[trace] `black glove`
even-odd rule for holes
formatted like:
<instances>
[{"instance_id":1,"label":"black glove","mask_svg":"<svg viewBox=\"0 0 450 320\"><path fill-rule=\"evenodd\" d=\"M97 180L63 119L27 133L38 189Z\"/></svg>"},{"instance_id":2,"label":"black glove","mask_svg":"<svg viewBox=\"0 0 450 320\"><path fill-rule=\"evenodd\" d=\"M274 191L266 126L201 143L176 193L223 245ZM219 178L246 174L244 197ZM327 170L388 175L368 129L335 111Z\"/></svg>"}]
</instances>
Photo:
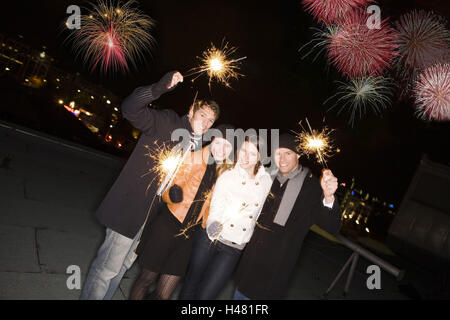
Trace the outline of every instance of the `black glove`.
<instances>
[{"instance_id":1,"label":"black glove","mask_svg":"<svg viewBox=\"0 0 450 320\"><path fill-rule=\"evenodd\" d=\"M177 71L172 71L167 73L159 80L159 81L152 86L152 92L154 97L156 98L167 92L172 91L178 84L169 89L168 88L168 87L171 83L172 79L174 75Z\"/></svg>"},{"instance_id":2,"label":"black glove","mask_svg":"<svg viewBox=\"0 0 450 320\"><path fill-rule=\"evenodd\" d=\"M183 192L181 187L175 184L169 190L169 196L170 200L174 203L178 203L182 201L183 199Z\"/></svg>"}]
</instances>

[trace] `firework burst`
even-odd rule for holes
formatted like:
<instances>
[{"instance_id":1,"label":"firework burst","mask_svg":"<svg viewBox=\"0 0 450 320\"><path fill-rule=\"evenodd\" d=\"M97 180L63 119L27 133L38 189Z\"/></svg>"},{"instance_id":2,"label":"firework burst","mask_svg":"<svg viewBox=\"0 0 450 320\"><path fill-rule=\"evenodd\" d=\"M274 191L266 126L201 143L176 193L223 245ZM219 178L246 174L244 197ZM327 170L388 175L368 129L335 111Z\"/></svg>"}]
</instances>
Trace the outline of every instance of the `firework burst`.
<instances>
[{"instance_id":1,"label":"firework burst","mask_svg":"<svg viewBox=\"0 0 450 320\"><path fill-rule=\"evenodd\" d=\"M413 92L416 104L416 115L423 120L450 121L450 64L437 64L427 68L424 72L420 74L415 84Z\"/></svg>"},{"instance_id":2,"label":"firework burst","mask_svg":"<svg viewBox=\"0 0 450 320\"><path fill-rule=\"evenodd\" d=\"M427 12L423 10L415 10L400 16L399 21L395 22L395 26L398 31L398 36L395 42L398 46L399 54L399 62L402 67L412 69L429 66L442 60L449 53L450 47L450 33L446 28L443 18L431 12Z\"/></svg>"},{"instance_id":3,"label":"firework burst","mask_svg":"<svg viewBox=\"0 0 450 320\"><path fill-rule=\"evenodd\" d=\"M302 131L298 133L294 132L296 138L296 142L298 142L297 150L309 158L312 155L314 155L317 161L321 163L324 168L327 168L326 159L329 158L334 152L334 148L332 145L331 133L335 130L331 130L327 127L324 127L321 131L313 130L310 125L306 117L306 121L309 130L305 130L300 121L299 125L302 127Z\"/></svg>"},{"instance_id":4,"label":"firework burst","mask_svg":"<svg viewBox=\"0 0 450 320\"><path fill-rule=\"evenodd\" d=\"M302 0L303 5L306 11L312 14L319 22L323 22L326 24L334 23L335 22L344 16L349 12L358 7L365 6L371 2L371 0Z\"/></svg>"},{"instance_id":5,"label":"firework burst","mask_svg":"<svg viewBox=\"0 0 450 320\"><path fill-rule=\"evenodd\" d=\"M332 35L328 47L328 56L331 62L341 73L350 78L355 78L369 75L374 76L381 75L386 69L390 68L393 60L396 55L396 46L394 42L396 36L394 30L387 23L387 19L382 21L380 29L369 29L366 23L370 16L364 11L352 11L341 19L337 32Z\"/></svg>"},{"instance_id":6,"label":"firework burst","mask_svg":"<svg viewBox=\"0 0 450 320\"><path fill-rule=\"evenodd\" d=\"M311 46L311 49L302 56L301 59L305 59L307 57L312 53L317 50L318 51L313 60L314 62L318 57L329 45L333 36L337 33L339 29L337 25L325 25L322 29L316 28L311 28L314 32L313 36L311 41L303 45L298 51L301 52L305 49Z\"/></svg>"},{"instance_id":7,"label":"firework burst","mask_svg":"<svg viewBox=\"0 0 450 320\"><path fill-rule=\"evenodd\" d=\"M224 45L222 42L222 48L218 49L213 45L202 53L202 57L199 57L201 63L199 67L190 70L185 77L198 74L192 81L196 79L204 73L206 73L209 78L208 86L210 86L212 81L214 80L230 88L229 81L232 79L238 79L241 74L239 73L240 61L241 61L247 58L243 57L235 59L231 59L230 56L236 52L237 48L233 47L228 47L228 42Z\"/></svg>"},{"instance_id":8,"label":"firework burst","mask_svg":"<svg viewBox=\"0 0 450 320\"><path fill-rule=\"evenodd\" d=\"M396 71L403 88L402 97L405 97L410 90L419 72L425 68L440 62L450 62L449 58L450 46L450 35L449 31L445 26L446 24L444 18L433 13L422 10L414 10L405 14L401 15L395 26L398 32L398 36L395 42L398 46L399 54L396 64Z\"/></svg>"},{"instance_id":9,"label":"firework burst","mask_svg":"<svg viewBox=\"0 0 450 320\"><path fill-rule=\"evenodd\" d=\"M349 120L350 126L354 125L355 118L359 113L359 118L361 119L368 109L372 111L377 115L381 115L382 110L386 109L389 105L394 92L392 84L393 80L382 76L375 77L370 76L361 78L351 79L348 83L340 82L339 80L338 92L323 103L326 104L329 100L336 99L334 104L328 111L337 107L340 107L338 114L347 108L350 114Z\"/></svg>"},{"instance_id":10,"label":"firework burst","mask_svg":"<svg viewBox=\"0 0 450 320\"><path fill-rule=\"evenodd\" d=\"M144 60L146 52L150 54L154 43L154 40L149 31L155 26L153 21L149 16L144 14L133 6L136 2L131 0L123 4L119 1L115 4L111 1L99 0L97 5L93 4L89 14L81 16L81 29L74 29L67 39L72 40L73 48L76 53L92 71L98 68L103 72L114 71L119 71L124 72L128 71L130 65L135 66L136 60L140 59Z\"/></svg>"}]
</instances>

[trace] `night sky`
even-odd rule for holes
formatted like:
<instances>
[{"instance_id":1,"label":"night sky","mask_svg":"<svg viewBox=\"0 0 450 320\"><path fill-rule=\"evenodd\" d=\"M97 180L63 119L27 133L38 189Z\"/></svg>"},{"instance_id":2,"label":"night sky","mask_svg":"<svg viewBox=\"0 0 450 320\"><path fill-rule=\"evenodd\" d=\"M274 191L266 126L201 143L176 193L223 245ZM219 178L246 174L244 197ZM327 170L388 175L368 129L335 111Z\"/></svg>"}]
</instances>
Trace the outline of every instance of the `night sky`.
<instances>
[{"instance_id":1,"label":"night sky","mask_svg":"<svg viewBox=\"0 0 450 320\"><path fill-rule=\"evenodd\" d=\"M341 152L328 161L329 166L340 180L349 183L354 176L359 187L385 200L399 204L418 164L421 155L427 153L430 158L440 162L450 164L449 123L426 123L414 118L411 102L402 103L395 101L381 119L369 114L352 128L347 122L347 113L327 112L323 102L336 92L335 80L343 80L333 67L327 65L324 57L313 62L311 57L301 61L298 49L312 38L312 27L318 27L309 14L303 11L300 0L294 1L288 0L267 2L242 0L206 1L188 0L182 1L158 0L139 0L139 7L157 21L153 34L157 42L153 56L126 75L103 76L90 73L63 42L67 34L59 32L61 25L68 16L65 9L72 4L85 6L88 2L75 0L59 0L55 1L3 1L0 22L0 32L11 36L24 35L23 41L38 49L45 45L48 53L58 61L57 65L68 71L77 72L90 81L100 83L121 97L128 95L135 87L156 82L166 71L175 70L185 73L198 64L196 57L212 43L219 45L223 39L239 49L235 57L246 56L240 72L246 76L231 83L232 90L216 84L209 90L206 77L201 77L193 83L187 81L175 90L158 99L158 105L175 109L181 115L186 111L198 89L200 97L212 98L220 104L223 113L218 123L230 123L239 128L278 128L282 131L299 130L297 122L307 117L313 127L321 128L324 117L328 126L336 130L333 136ZM431 9L450 19L450 3L446 0L439 1L433 0L407 1L379 1L383 17L389 16L392 21L411 8ZM313 164L316 173L320 168L317 164Z\"/></svg>"}]
</instances>

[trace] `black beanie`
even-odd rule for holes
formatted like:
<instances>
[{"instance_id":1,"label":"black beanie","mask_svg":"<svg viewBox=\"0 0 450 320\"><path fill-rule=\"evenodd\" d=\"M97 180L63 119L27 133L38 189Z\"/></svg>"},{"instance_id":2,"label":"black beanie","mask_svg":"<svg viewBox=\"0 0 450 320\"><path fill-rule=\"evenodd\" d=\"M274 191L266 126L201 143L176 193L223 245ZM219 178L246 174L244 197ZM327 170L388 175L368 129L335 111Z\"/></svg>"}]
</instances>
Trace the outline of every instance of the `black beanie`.
<instances>
[{"instance_id":1,"label":"black beanie","mask_svg":"<svg viewBox=\"0 0 450 320\"><path fill-rule=\"evenodd\" d=\"M286 133L284 133L280 135L279 140L279 148L286 148L291 150L298 154L300 154L300 153L297 148L298 147L298 143L296 142L296 138L292 134Z\"/></svg>"}]
</instances>

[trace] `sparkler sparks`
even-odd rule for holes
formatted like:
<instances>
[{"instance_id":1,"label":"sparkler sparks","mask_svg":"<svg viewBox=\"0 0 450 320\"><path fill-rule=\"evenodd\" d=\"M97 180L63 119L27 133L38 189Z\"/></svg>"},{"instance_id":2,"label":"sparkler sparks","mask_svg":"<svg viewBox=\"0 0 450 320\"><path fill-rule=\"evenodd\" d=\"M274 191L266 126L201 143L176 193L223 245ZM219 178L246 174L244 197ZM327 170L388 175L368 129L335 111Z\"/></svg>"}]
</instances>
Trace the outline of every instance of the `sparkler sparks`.
<instances>
[{"instance_id":1,"label":"sparkler sparks","mask_svg":"<svg viewBox=\"0 0 450 320\"><path fill-rule=\"evenodd\" d=\"M325 104L330 100L337 98L334 104L328 111L340 105L339 113L348 108L350 114L349 121L350 125L353 126L357 114L359 114L360 120L369 108L372 111L377 115L381 115L382 110L386 109L389 105L394 92L392 85L392 79L381 76L375 77L368 76L360 78L352 79L347 83L339 82L338 92L323 103Z\"/></svg>"},{"instance_id":2,"label":"sparkler sparks","mask_svg":"<svg viewBox=\"0 0 450 320\"><path fill-rule=\"evenodd\" d=\"M115 4L111 1L99 0L97 5L92 3L92 8L89 14L81 16L81 29L74 29L67 39L73 41L73 47L77 57L80 56L84 62L92 71L98 68L104 72L120 70L122 72L128 71L130 64L135 67L136 60L140 59L144 60L145 53L150 53L154 40L150 32L154 25L153 21L149 16L144 14L133 6L137 1L131 0L123 4L119 1Z\"/></svg>"},{"instance_id":3,"label":"sparkler sparks","mask_svg":"<svg viewBox=\"0 0 450 320\"><path fill-rule=\"evenodd\" d=\"M321 131L313 130L311 127L307 118L306 117L306 121L309 130L305 130L301 124L301 122L299 123L303 130L299 133L295 132L294 133L296 137L296 142L298 142L297 150L298 150L309 158L311 155L315 155L317 161L321 163L324 168L327 168L326 159L330 157L334 152L334 148L332 145L331 133L335 130L331 130L325 126Z\"/></svg>"},{"instance_id":4,"label":"sparkler sparks","mask_svg":"<svg viewBox=\"0 0 450 320\"><path fill-rule=\"evenodd\" d=\"M181 164L182 156L181 151L174 148L169 148L164 144L160 145L155 141L153 147L146 146L148 152L146 155L152 159L155 164L149 171L155 173L159 180L160 186L167 177L174 175L177 170Z\"/></svg>"},{"instance_id":5,"label":"sparkler sparks","mask_svg":"<svg viewBox=\"0 0 450 320\"><path fill-rule=\"evenodd\" d=\"M414 94L416 105L416 113L419 118L425 120L450 121L450 64L438 64L428 68L421 74L419 76L414 88Z\"/></svg>"},{"instance_id":6,"label":"sparkler sparks","mask_svg":"<svg viewBox=\"0 0 450 320\"><path fill-rule=\"evenodd\" d=\"M232 79L237 79L243 75L239 73L240 61L241 61L247 58L243 57L235 59L231 59L230 56L236 52L237 48L233 47L229 47L227 42L220 50L213 45L202 53L202 57L199 57L201 64L199 67L191 69L185 77L197 74L199 75L191 81L195 81L201 75L206 72L209 78L208 86L211 86L211 82L214 80L230 88L229 81Z\"/></svg>"}]
</instances>

